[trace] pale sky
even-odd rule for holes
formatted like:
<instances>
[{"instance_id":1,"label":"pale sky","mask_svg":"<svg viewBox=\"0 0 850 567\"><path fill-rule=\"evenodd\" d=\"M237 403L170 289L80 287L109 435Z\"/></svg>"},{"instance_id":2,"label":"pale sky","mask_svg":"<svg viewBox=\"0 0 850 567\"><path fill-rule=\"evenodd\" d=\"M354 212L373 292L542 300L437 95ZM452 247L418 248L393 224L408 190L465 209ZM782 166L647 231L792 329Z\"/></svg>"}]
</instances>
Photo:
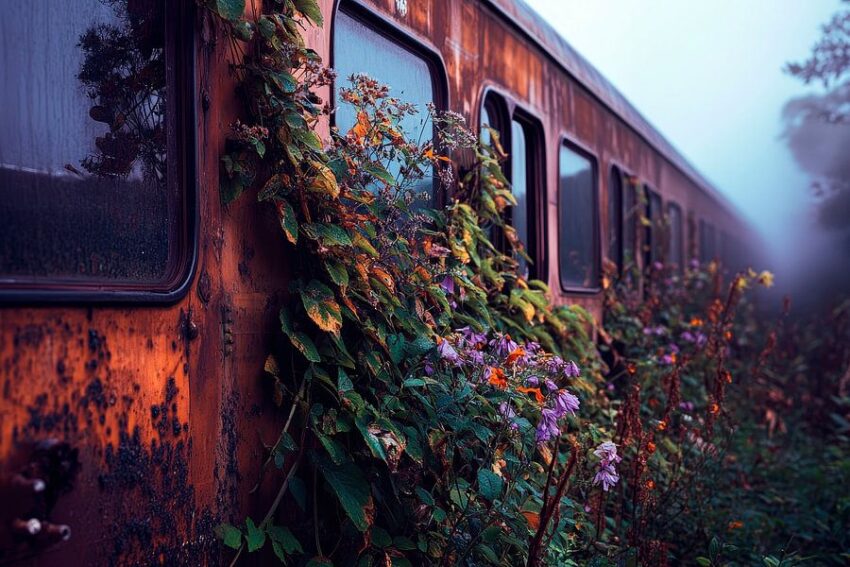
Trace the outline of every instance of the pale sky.
<instances>
[{"instance_id":1,"label":"pale sky","mask_svg":"<svg viewBox=\"0 0 850 567\"><path fill-rule=\"evenodd\" d=\"M786 100L811 92L821 92L818 86L806 86L781 70L787 61L804 59L820 34L820 27L841 5L840 0L526 0L629 99L631 103L749 218L773 245L773 254L785 261L787 271L803 271L812 239L800 237L811 221L809 180L794 161L782 138L781 111Z\"/></svg>"}]
</instances>

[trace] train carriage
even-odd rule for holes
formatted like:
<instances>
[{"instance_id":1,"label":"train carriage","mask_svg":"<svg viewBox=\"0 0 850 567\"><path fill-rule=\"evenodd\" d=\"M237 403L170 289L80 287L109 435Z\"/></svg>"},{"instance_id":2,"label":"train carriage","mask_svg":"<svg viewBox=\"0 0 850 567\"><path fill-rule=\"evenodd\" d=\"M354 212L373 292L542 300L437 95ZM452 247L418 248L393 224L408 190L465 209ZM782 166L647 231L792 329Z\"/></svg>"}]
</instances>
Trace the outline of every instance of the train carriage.
<instances>
[{"instance_id":1,"label":"train carriage","mask_svg":"<svg viewBox=\"0 0 850 567\"><path fill-rule=\"evenodd\" d=\"M233 56L211 18L187 0L71 0L61 3L33 2L8 5L2 23L0 168L0 564L217 564L222 556L212 528L223 519L261 515L275 489L264 483L255 491L265 446L275 440L283 416L266 400L261 379L289 271L278 261L279 229L274 218L247 198L223 207L219 199L220 160L227 135L241 108L230 66ZM403 99L461 113L474 127L490 126L511 154L504 166L518 201L510 219L529 249L528 275L547 282L557 303L577 303L601 317L603 259L621 268L724 258L729 266L741 263L743 244L755 236L725 199L588 62L520 0L321 0L326 26L306 31L309 43L344 76L363 71L386 83ZM333 126L345 129L353 121L330 90L319 94L338 108ZM437 181L425 181L435 204L446 202ZM115 123L131 124L133 137Z\"/></svg>"}]
</instances>

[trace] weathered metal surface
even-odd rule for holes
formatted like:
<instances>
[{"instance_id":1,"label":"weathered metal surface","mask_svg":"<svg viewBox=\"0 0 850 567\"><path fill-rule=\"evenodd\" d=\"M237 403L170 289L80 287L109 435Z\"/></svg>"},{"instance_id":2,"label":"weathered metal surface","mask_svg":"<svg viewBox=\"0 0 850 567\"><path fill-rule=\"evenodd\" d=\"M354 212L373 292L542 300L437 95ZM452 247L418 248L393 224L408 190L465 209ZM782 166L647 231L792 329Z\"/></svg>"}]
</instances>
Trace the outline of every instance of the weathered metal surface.
<instances>
[{"instance_id":1,"label":"weathered metal surface","mask_svg":"<svg viewBox=\"0 0 850 567\"><path fill-rule=\"evenodd\" d=\"M197 271L188 295L172 306L61 306L7 305L0 308L0 556L0 561L37 565L217 564L221 555L211 530L219 521L263 516L274 482L267 482L253 495L264 444L274 442L281 418L272 408L262 372L264 358L278 336L276 314L286 288L287 270L274 215L247 198L222 209L218 197L219 157L227 131L240 110L227 64L225 40L207 17L199 16L197 24L197 122L201 225ZM548 275L557 302L578 302L599 314L600 294L568 295L557 291L557 147L565 135L599 157L601 211L606 211L608 169L615 163L683 206L691 235L694 211L731 233L747 234L739 220L697 185L692 174L639 121L595 73L523 7L499 0L498 5L476 0L374 0L363 4L440 55L448 81L448 105L476 124L484 90L493 87L542 122L545 138ZM307 32L307 41L328 59L336 1L321 0L327 27ZM38 463L38 446L46 442L65 451L56 468ZM607 218L601 217L602 250L606 250ZM35 538L35 519L52 539ZM568 57L578 66L571 76L564 69ZM46 482L43 492L32 489L36 479ZM529 39L516 22L539 38Z\"/></svg>"}]
</instances>

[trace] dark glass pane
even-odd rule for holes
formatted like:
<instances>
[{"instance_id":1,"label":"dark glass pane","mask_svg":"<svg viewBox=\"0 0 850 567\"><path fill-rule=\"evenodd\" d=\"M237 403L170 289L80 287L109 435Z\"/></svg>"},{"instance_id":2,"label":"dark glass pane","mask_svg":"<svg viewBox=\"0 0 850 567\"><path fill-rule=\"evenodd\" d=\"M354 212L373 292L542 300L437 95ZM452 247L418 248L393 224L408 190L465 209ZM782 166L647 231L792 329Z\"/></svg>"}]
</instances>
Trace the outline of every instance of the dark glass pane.
<instances>
[{"instance_id":1,"label":"dark glass pane","mask_svg":"<svg viewBox=\"0 0 850 567\"><path fill-rule=\"evenodd\" d=\"M649 262L663 261L663 226L662 201L659 194L651 190L647 189L648 202L647 205L647 216L650 223L647 229L647 244L649 247Z\"/></svg>"},{"instance_id":2,"label":"dark glass pane","mask_svg":"<svg viewBox=\"0 0 850 567\"><path fill-rule=\"evenodd\" d=\"M623 207L622 173L616 168L612 168L609 186L608 203L608 229L609 244L608 255L609 259L617 264L618 269L622 269L623 261L622 255Z\"/></svg>"},{"instance_id":3,"label":"dark glass pane","mask_svg":"<svg viewBox=\"0 0 850 567\"><path fill-rule=\"evenodd\" d=\"M404 117L400 124L406 135L415 142L423 143L434 138L434 128L428 113L427 104L434 102L434 89L430 68L425 60L340 10L335 20L334 37L334 65L338 75L334 102L336 111L335 120L340 132L347 132L356 122L356 114L353 106L342 101L339 96L339 87L351 87L349 79L354 74L364 74L390 87L390 95L415 105L418 113ZM418 181L412 189L418 193L427 193L432 203L434 199L434 184L433 169L429 168L424 177ZM398 175L401 163L394 163L389 166L390 173Z\"/></svg>"},{"instance_id":4,"label":"dark glass pane","mask_svg":"<svg viewBox=\"0 0 850 567\"><path fill-rule=\"evenodd\" d=\"M592 288L597 286L599 277L595 253L595 174L593 164L590 160L562 145L560 149L559 164L559 261L561 285L566 288Z\"/></svg>"},{"instance_id":5,"label":"dark glass pane","mask_svg":"<svg viewBox=\"0 0 850 567\"><path fill-rule=\"evenodd\" d=\"M705 221L701 220L699 233L700 243L700 260L703 262L708 262L714 259L716 255L715 230L713 226Z\"/></svg>"},{"instance_id":6,"label":"dark glass pane","mask_svg":"<svg viewBox=\"0 0 850 567\"><path fill-rule=\"evenodd\" d=\"M516 121L512 121L511 156L512 193L516 199L517 205L511 210L513 226L516 230L518 238L525 244L527 249L529 244L529 207L528 184L527 149L525 132L523 126ZM528 275L528 262L520 258L520 273Z\"/></svg>"},{"instance_id":7,"label":"dark glass pane","mask_svg":"<svg viewBox=\"0 0 850 567\"><path fill-rule=\"evenodd\" d=\"M176 224L181 212L179 185L172 162L177 143L167 133L166 116L173 111L166 102L165 2L118 0L78 0L62 2L36 1L5 3L0 25L2 60L0 64L0 280L153 284L167 281L177 250Z\"/></svg>"},{"instance_id":8,"label":"dark glass pane","mask_svg":"<svg viewBox=\"0 0 850 567\"><path fill-rule=\"evenodd\" d=\"M683 221L681 207L671 204L668 210L670 228L669 261L681 269L684 264L683 233Z\"/></svg>"},{"instance_id":9,"label":"dark glass pane","mask_svg":"<svg viewBox=\"0 0 850 567\"><path fill-rule=\"evenodd\" d=\"M638 204L636 188L634 184L629 182L626 187L623 205L624 214L623 237L623 250L622 257L624 266L630 265L635 263L635 253L637 232Z\"/></svg>"}]
</instances>

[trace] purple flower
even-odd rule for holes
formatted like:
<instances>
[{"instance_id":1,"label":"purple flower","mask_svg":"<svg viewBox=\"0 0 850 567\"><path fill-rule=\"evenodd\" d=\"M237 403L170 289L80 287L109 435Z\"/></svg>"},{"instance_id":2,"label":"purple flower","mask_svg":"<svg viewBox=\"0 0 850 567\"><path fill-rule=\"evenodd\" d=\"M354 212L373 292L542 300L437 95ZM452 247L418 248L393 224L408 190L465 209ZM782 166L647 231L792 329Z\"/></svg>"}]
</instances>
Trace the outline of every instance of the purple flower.
<instances>
[{"instance_id":1,"label":"purple flower","mask_svg":"<svg viewBox=\"0 0 850 567\"><path fill-rule=\"evenodd\" d=\"M653 264L653 268L657 271L659 271L663 269L663 265L661 262L657 261L656 260Z\"/></svg>"},{"instance_id":2,"label":"purple flower","mask_svg":"<svg viewBox=\"0 0 850 567\"><path fill-rule=\"evenodd\" d=\"M527 386L532 387L537 387L539 384L539 378L536 376L532 375L527 377L525 381Z\"/></svg>"},{"instance_id":3,"label":"purple flower","mask_svg":"<svg viewBox=\"0 0 850 567\"><path fill-rule=\"evenodd\" d=\"M490 341L489 345L495 350L495 354L499 357L505 357L515 350L519 346L516 342L512 340L509 334L503 334Z\"/></svg>"},{"instance_id":4,"label":"purple flower","mask_svg":"<svg viewBox=\"0 0 850 567\"><path fill-rule=\"evenodd\" d=\"M454 348L449 342L448 340L444 339L440 340L437 348L438 352L441 358L450 362L456 364L460 363L460 357L458 353Z\"/></svg>"},{"instance_id":5,"label":"purple flower","mask_svg":"<svg viewBox=\"0 0 850 567\"><path fill-rule=\"evenodd\" d=\"M538 342L530 341L525 344L525 349L529 354L534 354L540 351L541 346Z\"/></svg>"},{"instance_id":6,"label":"purple flower","mask_svg":"<svg viewBox=\"0 0 850 567\"><path fill-rule=\"evenodd\" d=\"M580 376L580 369L574 361L570 361L566 363L564 369L564 373L567 378L577 377Z\"/></svg>"},{"instance_id":7,"label":"purple flower","mask_svg":"<svg viewBox=\"0 0 850 567\"><path fill-rule=\"evenodd\" d=\"M440 283L440 286L447 294L452 295L455 293L455 283L453 277L450 275L446 275Z\"/></svg>"},{"instance_id":8,"label":"purple flower","mask_svg":"<svg viewBox=\"0 0 850 567\"><path fill-rule=\"evenodd\" d=\"M622 460L617 454L617 445L610 441L605 441L596 448L593 453L601 459L598 471L593 480L593 484L596 485L601 483L604 491L608 491L612 487L619 481L619 476L614 466Z\"/></svg>"},{"instance_id":9,"label":"purple flower","mask_svg":"<svg viewBox=\"0 0 850 567\"><path fill-rule=\"evenodd\" d=\"M603 490L607 492L612 487L619 481L619 476L613 464L607 464L601 466L594 478L593 483L595 485L602 484Z\"/></svg>"},{"instance_id":10,"label":"purple flower","mask_svg":"<svg viewBox=\"0 0 850 567\"><path fill-rule=\"evenodd\" d=\"M605 441L598 446L593 452L596 456L600 458L603 464L618 463L622 460L617 454L617 445L611 441Z\"/></svg>"},{"instance_id":11,"label":"purple flower","mask_svg":"<svg viewBox=\"0 0 850 567\"><path fill-rule=\"evenodd\" d=\"M551 392L556 391L558 388L557 384L556 384L550 379L546 379L544 383L547 389Z\"/></svg>"},{"instance_id":12,"label":"purple flower","mask_svg":"<svg viewBox=\"0 0 850 567\"><path fill-rule=\"evenodd\" d=\"M679 402L679 408L687 412L693 412L693 411L695 407L693 403L689 401Z\"/></svg>"},{"instance_id":13,"label":"purple flower","mask_svg":"<svg viewBox=\"0 0 850 567\"><path fill-rule=\"evenodd\" d=\"M468 326L458 329L457 332L461 334L463 341L469 346L476 349L479 345L486 344L486 334L477 332Z\"/></svg>"},{"instance_id":14,"label":"purple flower","mask_svg":"<svg viewBox=\"0 0 850 567\"><path fill-rule=\"evenodd\" d=\"M681 335L681 339L686 342L692 343L696 343L696 338L692 332L688 331L684 331Z\"/></svg>"},{"instance_id":15,"label":"purple flower","mask_svg":"<svg viewBox=\"0 0 850 567\"><path fill-rule=\"evenodd\" d=\"M699 268L699 260L696 258L692 258L690 261L690 265L691 269L695 269Z\"/></svg>"},{"instance_id":16,"label":"purple flower","mask_svg":"<svg viewBox=\"0 0 850 567\"><path fill-rule=\"evenodd\" d=\"M558 416L554 409L544 408L541 413L541 418L536 429L536 439L539 444L545 443L551 439L560 435L560 430L558 426Z\"/></svg>"},{"instance_id":17,"label":"purple flower","mask_svg":"<svg viewBox=\"0 0 850 567\"><path fill-rule=\"evenodd\" d=\"M564 365L564 361L559 356L555 355L546 359L544 365L545 370L550 374L556 374L562 371Z\"/></svg>"},{"instance_id":18,"label":"purple flower","mask_svg":"<svg viewBox=\"0 0 850 567\"><path fill-rule=\"evenodd\" d=\"M433 375L434 371L434 367L430 360L426 360L424 367L424 371L427 376L429 376Z\"/></svg>"},{"instance_id":19,"label":"purple flower","mask_svg":"<svg viewBox=\"0 0 850 567\"><path fill-rule=\"evenodd\" d=\"M564 389L561 389L555 397L555 409L559 416L559 417L563 417L568 413L574 415L579 408L580 402L576 396Z\"/></svg>"},{"instance_id":20,"label":"purple flower","mask_svg":"<svg viewBox=\"0 0 850 567\"><path fill-rule=\"evenodd\" d=\"M502 402L499 406L499 412L502 416L511 421L510 426L511 429L515 430L519 428L518 424L515 420L517 415L515 411L508 402Z\"/></svg>"},{"instance_id":21,"label":"purple flower","mask_svg":"<svg viewBox=\"0 0 850 567\"><path fill-rule=\"evenodd\" d=\"M465 353L467 355L469 363L478 366L484 365L484 355L482 351L476 350L470 350Z\"/></svg>"}]
</instances>

